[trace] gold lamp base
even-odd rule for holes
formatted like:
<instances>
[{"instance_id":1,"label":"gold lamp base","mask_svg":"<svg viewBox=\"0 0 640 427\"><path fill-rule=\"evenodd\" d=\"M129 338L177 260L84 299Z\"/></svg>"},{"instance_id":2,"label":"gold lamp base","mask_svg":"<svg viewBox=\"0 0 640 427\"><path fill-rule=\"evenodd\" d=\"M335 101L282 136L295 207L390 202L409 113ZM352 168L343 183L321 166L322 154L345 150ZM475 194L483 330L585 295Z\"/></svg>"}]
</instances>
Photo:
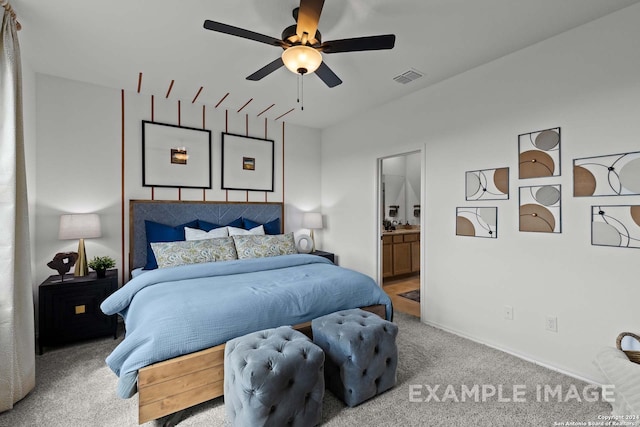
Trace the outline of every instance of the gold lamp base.
<instances>
[{"instance_id":1,"label":"gold lamp base","mask_svg":"<svg viewBox=\"0 0 640 427\"><path fill-rule=\"evenodd\" d=\"M78 250L78 258L76 262L74 272L74 276L79 277L87 276L89 272L84 243L84 239L79 239Z\"/></svg>"}]
</instances>

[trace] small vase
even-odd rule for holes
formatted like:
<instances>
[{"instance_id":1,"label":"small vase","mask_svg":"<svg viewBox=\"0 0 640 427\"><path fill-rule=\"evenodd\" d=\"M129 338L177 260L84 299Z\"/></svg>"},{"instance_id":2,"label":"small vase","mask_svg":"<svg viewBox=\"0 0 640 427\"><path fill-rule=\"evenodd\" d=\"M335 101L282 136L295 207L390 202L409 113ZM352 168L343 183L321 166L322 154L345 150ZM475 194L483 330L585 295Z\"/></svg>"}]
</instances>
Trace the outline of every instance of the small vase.
<instances>
[{"instance_id":1,"label":"small vase","mask_svg":"<svg viewBox=\"0 0 640 427\"><path fill-rule=\"evenodd\" d=\"M106 269L97 269L96 272L97 277L100 278L105 278L106 276Z\"/></svg>"}]
</instances>

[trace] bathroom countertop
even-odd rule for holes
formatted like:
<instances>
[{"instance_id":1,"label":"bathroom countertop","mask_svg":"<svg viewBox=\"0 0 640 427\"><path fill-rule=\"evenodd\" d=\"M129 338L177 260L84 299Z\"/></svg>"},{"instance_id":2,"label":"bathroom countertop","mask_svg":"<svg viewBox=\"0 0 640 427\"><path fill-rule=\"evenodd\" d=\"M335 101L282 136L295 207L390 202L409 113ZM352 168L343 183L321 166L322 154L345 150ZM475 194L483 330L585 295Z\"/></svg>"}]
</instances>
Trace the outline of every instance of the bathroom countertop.
<instances>
[{"instance_id":1,"label":"bathroom countertop","mask_svg":"<svg viewBox=\"0 0 640 427\"><path fill-rule=\"evenodd\" d=\"M401 229L391 230L389 231L383 230L383 235L405 234L417 233L421 232L419 228L413 228L409 229Z\"/></svg>"}]
</instances>

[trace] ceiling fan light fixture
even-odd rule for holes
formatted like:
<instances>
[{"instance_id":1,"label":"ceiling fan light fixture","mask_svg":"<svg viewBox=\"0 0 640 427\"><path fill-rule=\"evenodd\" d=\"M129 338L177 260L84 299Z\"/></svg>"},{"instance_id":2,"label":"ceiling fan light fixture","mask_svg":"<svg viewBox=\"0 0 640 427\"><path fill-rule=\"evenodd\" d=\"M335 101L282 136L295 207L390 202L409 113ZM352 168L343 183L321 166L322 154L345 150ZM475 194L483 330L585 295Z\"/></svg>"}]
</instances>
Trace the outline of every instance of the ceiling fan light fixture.
<instances>
[{"instance_id":1,"label":"ceiling fan light fixture","mask_svg":"<svg viewBox=\"0 0 640 427\"><path fill-rule=\"evenodd\" d=\"M312 47L301 45L297 45L288 48L282 52L282 60L287 68L292 72L296 74L307 74L312 73L318 69L322 62L322 56L320 52Z\"/></svg>"}]
</instances>

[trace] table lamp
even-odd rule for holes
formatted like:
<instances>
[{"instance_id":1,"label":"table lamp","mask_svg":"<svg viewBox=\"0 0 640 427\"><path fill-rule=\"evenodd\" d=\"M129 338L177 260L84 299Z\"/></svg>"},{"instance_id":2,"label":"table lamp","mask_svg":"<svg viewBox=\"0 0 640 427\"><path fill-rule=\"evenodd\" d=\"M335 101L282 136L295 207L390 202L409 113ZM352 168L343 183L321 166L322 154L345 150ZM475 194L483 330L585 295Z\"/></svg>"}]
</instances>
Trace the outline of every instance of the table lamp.
<instances>
[{"instance_id":1,"label":"table lamp","mask_svg":"<svg viewBox=\"0 0 640 427\"><path fill-rule=\"evenodd\" d=\"M59 231L59 239L64 240L79 239L78 248L78 258L75 264L74 276L79 277L88 275L88 267L84 242L84 238L94 238L101 237L101 228L100 219L97 214L65 214L60 216Z\"/></svg>"},{"instance_id":2,"label":"table lamp","mask_svg":"<svg viewBox=\"0 0 640 427\"><path fill-rule=\"evenodd\" d=\"M302 227L310 230L310 234L312 241L313 246L312 251L316 251L315 250L314 229L322 229L323 227L322 218L322 214L318 212L304 212L302 220Z\"/></svg>"}]
</instances>

